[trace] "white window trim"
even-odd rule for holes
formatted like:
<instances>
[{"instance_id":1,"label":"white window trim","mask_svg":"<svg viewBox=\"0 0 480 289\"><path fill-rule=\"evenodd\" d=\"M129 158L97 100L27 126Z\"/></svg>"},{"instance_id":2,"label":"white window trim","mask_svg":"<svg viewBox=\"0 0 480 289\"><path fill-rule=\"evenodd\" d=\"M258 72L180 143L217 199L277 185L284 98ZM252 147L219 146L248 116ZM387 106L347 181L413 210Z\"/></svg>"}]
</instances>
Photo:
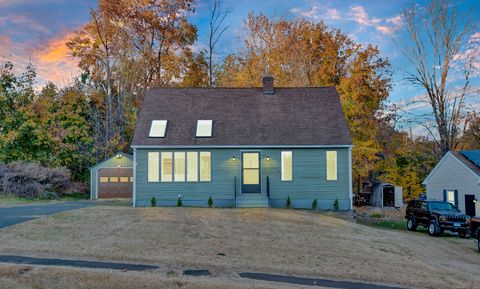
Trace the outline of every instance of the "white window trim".
<instances>
[{"instance_id":1,"label":"white window trim","mask_svg":"<svg viewBox=\"0 0 480 289\"><path fill-rule=\"evenodd\" d=\"M327 181L338 181L338 151L334 150L327 150L325 154L325 167L326 165L325 176ZM335 152L335 178L331 178L331 180L328 176L328 153L331 152Z\"/></svg>"},{"instance_id":2,"label":"white window trim","mask_svg":"<svg viewBox=\"0 0 480 289\"><path fill-rule=\"evenodd\" d=\"M211 120L197 120L196 137L212 137L213 127L213 121ZM205 134L198 130L200 130L201 126L207 126L208 131Z\"/></svg>"},{"instance_id":3,"label":"white window trim","mask_svg":"<svg viewBox=\"0 0 480 289\"><path fill-rule=\"evenodd\" d=\"M284 182L292 182L293 180L293 151L281 151L281 181ZM284 179L284 164L283 153L285 152L290 152L291 156L291 178L289 179Z\"/></svg>"},{"instance_id":4,"label":"white window trim","mask_svg":"<svg viewBox=\"0 0 480 289\"><path fill-rule=\"evenodd\" d=\"M166 131L167 126L168 122L167 120L152 120L149 135L149 137L160 138L161 138L165 137ZM161 130L158 132L154 131L157 129Z\"/></svg>"}]
</instances>

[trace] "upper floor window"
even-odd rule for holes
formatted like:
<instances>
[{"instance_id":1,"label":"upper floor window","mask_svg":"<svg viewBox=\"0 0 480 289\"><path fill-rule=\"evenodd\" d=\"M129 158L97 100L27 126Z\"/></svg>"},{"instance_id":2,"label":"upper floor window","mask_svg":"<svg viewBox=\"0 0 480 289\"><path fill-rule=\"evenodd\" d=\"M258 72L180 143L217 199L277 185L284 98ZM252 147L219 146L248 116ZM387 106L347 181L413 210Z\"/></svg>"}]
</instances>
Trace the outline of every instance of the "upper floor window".
<instances>
[{"instance_id":1,"label":"upper floor window","mask_svg":"<svg viewBox=\"0 0 480 289\"><path fill-rule=\"evenodd\" d=\"M213 121L211 120L198 120L197 123L196 137L211 137L212 135L212 125Z\"/></svg>"},{"instance_id":2,"label":"upper floor window","mask_svg":"<svg viewBox=\"0 0 480 289\"><path fill-rule=\"evenodd\" d=\"M281 177L282 181L292 181L293 179L293 164L292 151L282 151L281 154Z\"/></svg>"},{"instance_id":3,"label":"upper floor window","mask_svg":"<svg viewBox=\"0 0 480 289\"><path fill-rule=\"evenodd\" d=\"M167 120L152 120L150 131L149 133L149 137L165 137L166 128L167 124Z\"/></svg>"},{"instance_id":4,"label":"upper floor window","mask_svg":"<svg viewBox=\"0 0 480 289\"><path fill-rule=\"evenodd\" d=\"M326 179L329 180L337 180L337 151L326 151Z\"/></svg>"}]
</instances>

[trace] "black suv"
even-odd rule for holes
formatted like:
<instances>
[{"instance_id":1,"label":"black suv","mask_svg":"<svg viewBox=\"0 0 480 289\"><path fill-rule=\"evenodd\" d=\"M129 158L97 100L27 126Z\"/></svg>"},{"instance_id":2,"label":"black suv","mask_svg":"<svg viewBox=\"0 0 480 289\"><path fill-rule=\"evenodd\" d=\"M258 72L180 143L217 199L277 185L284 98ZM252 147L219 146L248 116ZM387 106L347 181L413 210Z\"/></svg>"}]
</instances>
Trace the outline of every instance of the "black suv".
<instances>
[{"instance_id":1,"label":"black suv","mask_svg":"<svg viewBox=\"0 0 480 289\"><path fill-rule=\"evenodd\" d=\"M435 236L441 234L445 230L458 233L461 238L465 238L469 232L470 217L460 212L455 206L448 202L438 201L416 200L411 200L408 204L405 217L407 220L407 229L414 232L419 225L427 228L430 235Z\"/></svg>"}]
</instances>

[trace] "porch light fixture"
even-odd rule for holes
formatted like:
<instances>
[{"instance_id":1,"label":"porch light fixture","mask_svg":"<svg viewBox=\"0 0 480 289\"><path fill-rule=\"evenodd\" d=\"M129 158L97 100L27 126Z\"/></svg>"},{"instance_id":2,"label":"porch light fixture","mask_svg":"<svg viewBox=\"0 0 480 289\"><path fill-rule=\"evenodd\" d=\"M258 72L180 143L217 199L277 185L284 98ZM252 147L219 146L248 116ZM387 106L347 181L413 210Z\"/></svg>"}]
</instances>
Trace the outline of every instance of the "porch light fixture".
<instances>
[{"instance_id":1,"label":"porch light fixture","mask_svg":"<svg viewBox=\"0 0 480 289\"><path fill-rule=\"evenodd\" d=\"M116 157L117 159L121 159L122 157L122 155L121 154L117 154Z\"/></svg>"},{"instance_id":2,"label":"porch light fixture","mask_svg":"<svg viewBox=\"0 0 480 289\"><path fill-rule=\"evenodd\" d=\"M474 198L473 203L477 203L478 201L479 200L475 199Z\"/></svg>"},{"instance_id":3,"label":"porch light fixture","mask_svg":"<svg viewBox=\"0 0 480 289\"><path fill-rule=\"evenodd\" d=\"M269 161L270 161L270 157L268 156L266 156L266 160Z\"/></svg>"},{"instance_id":4,"label":"porch light fixture","mask_svg":"<svg viewBox=\"0 0 480 289\"><path fill-rule=\"evenodd\" d=\"M236 159L236 157L234 156L232 156L232 161L235 161Z\"/></svg>"}]
</instances>

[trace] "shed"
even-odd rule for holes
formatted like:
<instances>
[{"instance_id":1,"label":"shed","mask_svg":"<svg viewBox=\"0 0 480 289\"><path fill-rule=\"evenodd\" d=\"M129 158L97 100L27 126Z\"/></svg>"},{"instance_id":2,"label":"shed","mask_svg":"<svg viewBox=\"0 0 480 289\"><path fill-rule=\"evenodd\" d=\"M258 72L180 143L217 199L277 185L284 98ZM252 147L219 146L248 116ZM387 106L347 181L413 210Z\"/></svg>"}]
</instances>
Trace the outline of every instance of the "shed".
<instances>
[{"instance_id":1,"label":"shed","mask_svg":"<svg viewBox=\"0 0 480 289\"><path fill-rule=\"evenodd\" d=\"M133 182L133 159L131 155L122 152L118 152L112 156L102 161L90 168L90 198L93 199L118 198L132 198Z\"/></svg>"},{"instance_id":2,"label":"shed","mask_svg":"<svg viewBox=\"0 0 480 289\"><path fill-rule=\"evenodd\" d=\"M370 199L370 205L378 207L393 207L397 208L402 207L403 203L403 191L402 187L394 185L389 183L382 182L380 183L375 183L373 186L372 195Z\"/></svg>"}]
</instances>

